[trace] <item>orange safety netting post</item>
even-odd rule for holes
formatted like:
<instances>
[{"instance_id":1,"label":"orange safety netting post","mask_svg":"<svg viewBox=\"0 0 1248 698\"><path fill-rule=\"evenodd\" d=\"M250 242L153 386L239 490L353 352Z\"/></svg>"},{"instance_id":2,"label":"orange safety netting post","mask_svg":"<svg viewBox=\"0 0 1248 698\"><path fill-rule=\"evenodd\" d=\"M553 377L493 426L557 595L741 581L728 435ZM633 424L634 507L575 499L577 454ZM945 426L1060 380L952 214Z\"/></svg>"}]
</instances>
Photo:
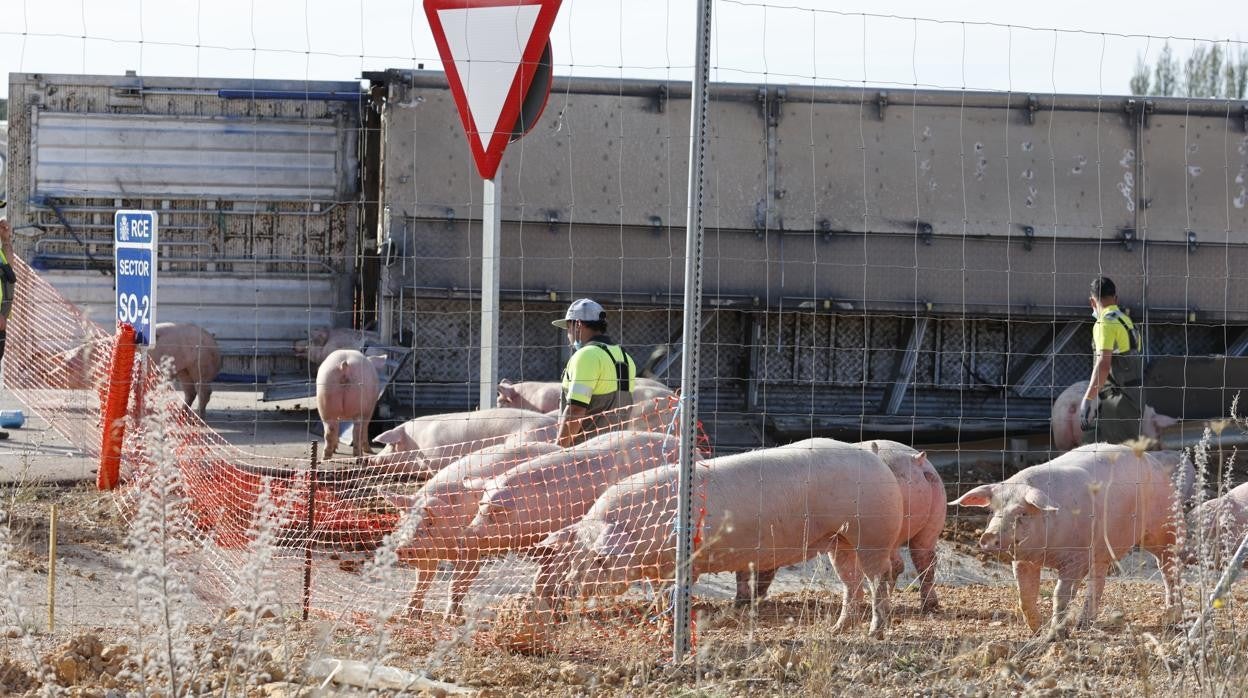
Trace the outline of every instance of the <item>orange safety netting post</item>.
<instances>
[{"instance_id":1,"label":"orange safety netting post","mask_svg":"<svg viewBox=\"0 0 1248 698\"><path fill-rule=\"evenodd\" d=\"M104 406L100 465L97 478L97 487L101 490L112 490L117 484L119 479L121 452L125 430L125 416L131 389L136 343L136 334L132 325L119 323L117 336L108 373L107 396Z\"/></svg>"}]
</instances>

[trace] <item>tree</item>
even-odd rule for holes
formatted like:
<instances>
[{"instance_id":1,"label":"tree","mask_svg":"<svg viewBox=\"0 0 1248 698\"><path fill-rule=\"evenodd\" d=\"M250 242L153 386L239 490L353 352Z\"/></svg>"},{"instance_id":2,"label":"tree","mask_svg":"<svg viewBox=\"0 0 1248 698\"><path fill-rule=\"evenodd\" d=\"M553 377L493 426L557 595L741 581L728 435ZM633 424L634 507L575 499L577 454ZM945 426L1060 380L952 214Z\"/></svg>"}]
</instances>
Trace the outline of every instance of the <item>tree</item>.
<instances>
[{"instance_id":1,"label":"tree","mask_svg":"<svg viewBox=\"0 0 1248 698\"><path fill-rule=\"evenodd\" d=\"M1248 46L1236 50L1218 43L1198 44L1181 65L1167 41L1151 69L1142 55L1138 56L1135 69L1128 85L1133 95L1182 96L1194 98L1243 99L1248 91Z\"/></svg>"}]
</instances>

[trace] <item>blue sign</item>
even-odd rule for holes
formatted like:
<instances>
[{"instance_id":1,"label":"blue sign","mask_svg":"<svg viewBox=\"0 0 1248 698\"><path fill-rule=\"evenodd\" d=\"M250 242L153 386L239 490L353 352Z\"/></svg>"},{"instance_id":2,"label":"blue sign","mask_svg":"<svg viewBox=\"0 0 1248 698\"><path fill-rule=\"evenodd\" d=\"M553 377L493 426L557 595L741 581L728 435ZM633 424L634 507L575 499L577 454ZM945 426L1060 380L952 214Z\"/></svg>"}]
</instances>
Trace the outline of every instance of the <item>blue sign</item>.
<instances>
[{"instance_id":1,"label":"blue sign","mask_svg":"<svg viewBox=\"0 0 1248 698\"><path fill-rule=\"evenodd\" d=\"M156 322L156 274L157 214L153 211L122 210L115 213L115 229L114 252L116 291L116 316L119 322L134 326L139 346L150 346L153 341L152 328Z\"/></svg>"}]
</instances>

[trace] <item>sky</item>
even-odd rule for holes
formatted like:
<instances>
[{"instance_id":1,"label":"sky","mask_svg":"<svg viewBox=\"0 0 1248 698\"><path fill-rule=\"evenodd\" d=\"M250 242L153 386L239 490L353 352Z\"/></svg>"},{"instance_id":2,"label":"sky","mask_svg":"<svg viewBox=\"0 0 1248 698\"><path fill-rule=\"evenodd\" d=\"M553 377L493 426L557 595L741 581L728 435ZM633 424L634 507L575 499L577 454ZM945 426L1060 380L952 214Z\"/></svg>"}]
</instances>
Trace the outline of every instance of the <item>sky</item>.
<instances>
[{"instance_id":1,"label":"sky","mask_svg":"<svg viewBox=\"0 0 1248 698\"><path fill-rule=\"evenodd\" d=\"M1248 51L1248 11L1232 0L1186 0L1180 3L1139 0L1046 0L1042 2L946 0L715 0L712 80L725 82L859 85L1122 95L1139 56L1151 62L1168 39L1180 58L1201 42L1221 42L1230 49ZM19 72L163 75L308 80L357 80L363 71L391 68L441 67L420 0L0 0L4 21L0 26L0 66L4 73ZM564 0L551 36L557 75L688 79L691 73L696 7L692 0ZM7 96L7 79L0 87L0 96Z\"/></svg>"}]
</instances>

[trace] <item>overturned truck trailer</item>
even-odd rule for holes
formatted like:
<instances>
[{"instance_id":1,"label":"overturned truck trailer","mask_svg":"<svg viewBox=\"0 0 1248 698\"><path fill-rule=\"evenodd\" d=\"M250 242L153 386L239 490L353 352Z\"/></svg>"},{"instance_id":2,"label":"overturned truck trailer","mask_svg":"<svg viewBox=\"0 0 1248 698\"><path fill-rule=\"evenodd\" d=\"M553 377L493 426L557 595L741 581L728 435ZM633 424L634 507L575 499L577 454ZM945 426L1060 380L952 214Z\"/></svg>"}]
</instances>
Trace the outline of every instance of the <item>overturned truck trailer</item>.
<instances>
[{"instance_id":1,"label":"overturned truck trailer","mask_svg":"<svg viewBox=\"0 0 1248 698\"><path fill-rule=\"evenodd\" d=\"M1145 322L1146 351L1172 381L1209 386L1198 401L1181 385L1161 398L1190 417L1229 405L1223 362L1186 362L1183 357L1216 354L1237 357L1248 351L1248 106L1242 102L1058 95L719 84L710 89L701 416L720 440L898 433L926 437L1044 431L1055 394L1088 374L1090 365L1089 280L1101 273L1114 278L1133 317ZM511 146L503 163L501 375L515 379L556 379L567 351L550 323L573 297L593 296L609 307L612 331L658 378L678 383L690 88L682 82L556 78L544 117L531 134ZM414 348L419 361L408 398L414 407L466 408L474 403L478 338L481 190L442 74L395 70L368 75L372 108L381 129L379 223L374 243L381 255L379 318L385 333Z\"/></svg>"},{"instance_id":2,"label":"overturned truck trailer","mask_svg":"<svg viewBox=\"0 0 1248 698\"><path fill-rule=\"evenodd\" d=\"M1241 102L722 84L711 87L700 416L718 443L749 444L819 433L847 437L890 433L924 437L1044 431L1053 395L1089 372L1087 283L1098 272L1114 277L1134 318L1145 321L1147 350L1169 390L1154 401L1191 417L1223 410L1245 370L1207 355L1243 356L1248 347L1248 106ZM364 75L368 83L63 75L11 74L6 176L18 251L95 319L111 325L111 216L117 208L151 208L161 214L160 319L189 319L215 332L227 355L226 371L247 380L307 368L290 355L289 344L319 325L377 327L385 343L411 346L413 359L391 388L409 412L472 408L477 394L481 189L442 73L395 70ZM610 309L611 331L653 374L674 385L679 377L689 86L661 81L556 79L545 115L532 133L511 146L503 164L501 375L513 379L556 380L567 354L562 334L549 325L575 296L593 296Z\"/></svg>"},{"instance_id":3,"label":"overturned truck trailer","mask_svg":"<svg viewBox=\"0 0 1248 698\"><path fill-rule=\"evenodd\" d=\"M16 251L94 321L113 326L112 217L117 208L150 209L159 212L159 321L193 322L214 333L224 353L224 378L262 382L274 372L307 371L306 364L292 356L292 341L308 336L309 327L352 324L353 296L359 297L356 264L360 220L358 144L362 98L358 83L32 74L10 73L7 182Z\"/></svg>"}]
</instances>

